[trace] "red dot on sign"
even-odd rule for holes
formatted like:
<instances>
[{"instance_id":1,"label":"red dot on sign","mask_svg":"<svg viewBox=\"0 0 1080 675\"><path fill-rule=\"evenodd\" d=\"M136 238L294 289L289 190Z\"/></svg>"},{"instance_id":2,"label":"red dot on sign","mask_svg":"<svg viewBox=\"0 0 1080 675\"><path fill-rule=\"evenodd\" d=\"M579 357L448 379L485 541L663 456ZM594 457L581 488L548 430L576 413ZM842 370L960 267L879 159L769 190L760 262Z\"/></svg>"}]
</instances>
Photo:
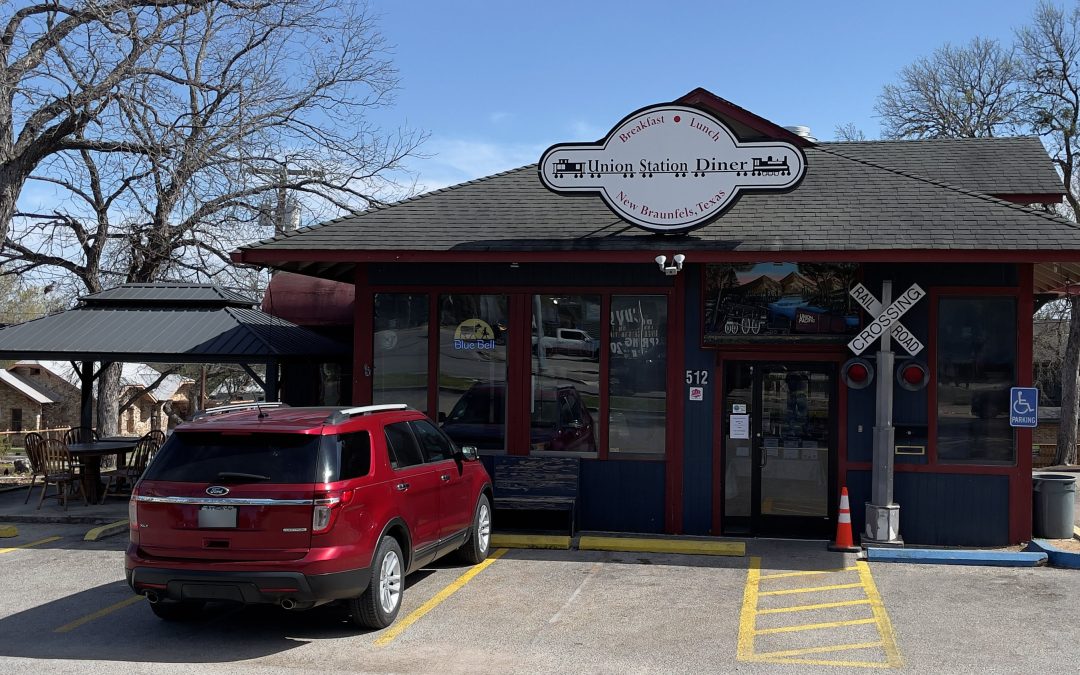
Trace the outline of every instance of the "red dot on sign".
<instances>
[{"instance_id":1,"label":"red dot on sign","mask_svg":"<svg viewBox=\"0 0 1080 675\"><path fill-rule=\"evenodd\" d=\"M866 380L868 373L866 367L860 364L855 364L848 368L847 374L850 380L856 383L860 383Z\"/></svg>"},{"instance_id":2,"label":"red dot on sign","mask_svg":"<svg viewBox=\"0 0 1080 675\"><path fill-rule=\"evenodd\" d=\"M673 117L674 121L674 122L679 123L681 119L681 117L677 115Z\"/></svg>"}]
</instances>

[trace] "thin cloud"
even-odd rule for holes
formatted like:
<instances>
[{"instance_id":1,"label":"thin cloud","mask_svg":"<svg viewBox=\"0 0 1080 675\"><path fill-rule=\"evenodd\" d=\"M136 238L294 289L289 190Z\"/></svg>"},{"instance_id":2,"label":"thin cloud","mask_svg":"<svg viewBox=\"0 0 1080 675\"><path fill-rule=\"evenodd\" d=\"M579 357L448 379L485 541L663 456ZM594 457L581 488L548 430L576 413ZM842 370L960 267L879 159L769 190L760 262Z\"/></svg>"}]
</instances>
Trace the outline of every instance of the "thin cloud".
<instances>
[{"instance_id":1,"label":"thin cloud","mask_svg":"<svg viewBox=\"0 0 1080 675\"><path fill-rule=\"evenodd\" d=\"M465 139L450 139L439 141L430 141L424 149L431 157L413 164L411 168L419 174L418 186L424 191L429 191L490 175L536 162L547 146L528 144L502 144L488 141Z\"/></svg>"}]
</instances>

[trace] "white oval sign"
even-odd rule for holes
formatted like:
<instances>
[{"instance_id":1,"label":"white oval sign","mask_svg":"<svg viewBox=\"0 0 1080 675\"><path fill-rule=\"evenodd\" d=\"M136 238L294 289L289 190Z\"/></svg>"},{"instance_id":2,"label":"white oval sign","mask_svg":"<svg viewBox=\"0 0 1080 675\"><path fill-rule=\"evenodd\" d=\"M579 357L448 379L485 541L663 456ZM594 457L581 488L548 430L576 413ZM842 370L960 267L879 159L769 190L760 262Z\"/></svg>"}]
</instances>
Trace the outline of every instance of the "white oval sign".
<instances>
[{"instance_id":1,"label":"white oval sign","mask_svg":"<svg viewBox=\"0 0 1080 675\"><path fill-rule=\"evenodd\" d=\"M702 226L732 205L741 192L760 190L786 191L795 188L805 174L806 161L800 147L782 141L740 142L726 125L711 115L689 106L666 104L645 108L625 118L599 143L556 144L544 152L538 168L543 185L558 193L599 193L611 209L622 218L645 229L658 232L682 231Z\"/></svg>"}]
</instances>

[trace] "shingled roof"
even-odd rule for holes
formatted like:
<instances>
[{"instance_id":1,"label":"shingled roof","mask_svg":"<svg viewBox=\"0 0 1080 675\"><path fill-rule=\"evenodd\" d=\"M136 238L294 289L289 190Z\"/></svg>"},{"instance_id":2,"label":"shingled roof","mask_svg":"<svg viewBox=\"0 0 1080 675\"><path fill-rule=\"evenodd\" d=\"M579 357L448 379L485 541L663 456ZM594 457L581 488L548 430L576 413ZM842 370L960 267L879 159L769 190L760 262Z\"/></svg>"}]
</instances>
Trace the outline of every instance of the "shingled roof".
<instances>
[{"instance_id":1,"label":"shingled roof","mask_svg":"<svg viewBox=\"0 0 1080 675\"><path fill-rule=\"evenodd\" d=\"M988 250L1080 250L1080 228L1070 221L989 195L1006 193L1045 194L1062 188L1037 138L993 139L945 141L946 150L938 150L930 140L856 143L824 143L806 149L808 169L802 185L787 194L746 194L718 219L677 239L680 250L773 251L939 249ZM634 228L615 216L596 195L561 196L542 187L534 165L529 165L247 246L240 251L239 259L258 263L261 254L279 251L412 251L447 252L635 250L654 247L659 236ZM892 157L896 166L882 163Z\"/></svg>"}]
</instances>

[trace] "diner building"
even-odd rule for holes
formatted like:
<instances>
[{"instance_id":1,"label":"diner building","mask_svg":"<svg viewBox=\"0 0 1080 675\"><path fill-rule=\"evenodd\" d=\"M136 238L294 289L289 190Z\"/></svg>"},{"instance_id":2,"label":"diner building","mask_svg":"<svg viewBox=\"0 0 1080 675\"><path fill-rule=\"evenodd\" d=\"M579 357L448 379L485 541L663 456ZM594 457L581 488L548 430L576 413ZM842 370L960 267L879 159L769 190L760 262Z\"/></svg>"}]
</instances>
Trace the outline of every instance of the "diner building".
<instances>
[{"instance_id":1,"label":"diner building","mask_svg":"<svg viewBox=\"0 0 1080 675\"><path fill-rule=\"evenodd\" d=\"M904 542L939 545L1004 545L1031 538L1032 431L1010 426L1010 388L1032 382L1032 314L1080 278L1080 232L1052 208L1063 200L1062 182L1039 139L1032 137L819 143L803 128L784 128L699 88L674 102L633 111L602 140L555 145L532 164L242 247L233 259L278 270L271 285L272 312L298 323L327 326L352 338L352 359L339 370L346 401L328 400L307 373L283 373L283 397L295 403L406 403L429 414L458 444L478 446L482 455L579 457L578 527L598 531L824 538L835 532L840 489L849 489L857 538L871 492L876 397L875 353L888 332L895 357L892 416L895 500Z\"/></svg>"}]
</instances>

